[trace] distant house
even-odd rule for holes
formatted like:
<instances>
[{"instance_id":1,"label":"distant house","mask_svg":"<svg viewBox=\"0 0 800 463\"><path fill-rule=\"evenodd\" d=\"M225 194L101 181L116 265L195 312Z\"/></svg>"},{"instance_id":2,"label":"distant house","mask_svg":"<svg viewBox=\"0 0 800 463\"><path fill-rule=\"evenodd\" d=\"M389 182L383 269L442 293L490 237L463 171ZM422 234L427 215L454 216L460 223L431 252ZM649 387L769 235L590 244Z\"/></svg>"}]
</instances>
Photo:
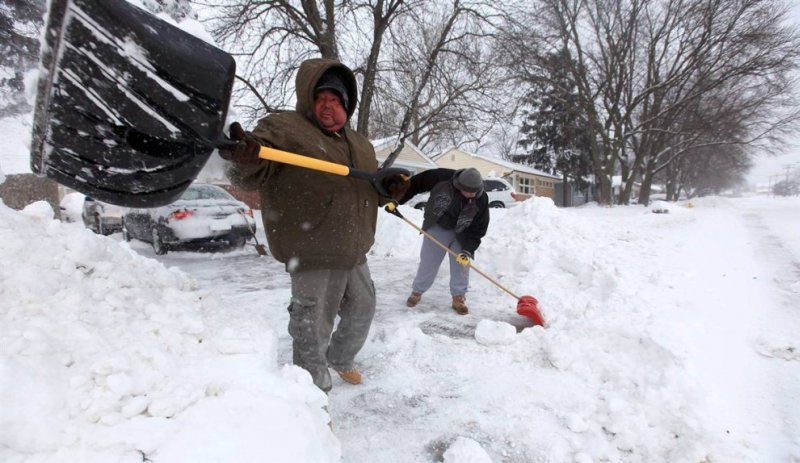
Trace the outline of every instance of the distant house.
<instances>
[{"instance_id":1,"label":"distant house","mask_svg":"<svg viewBox=\"0 0 800 463\"><path fill-rule=\"evenodd\" d=\"M612 177L613 196L616 199L620 197L625 186L622 181L622 175L616 175ZM641 182L634 182L632 186L631 195L631 199L638 198L640 194L641 188Z\"/></svg>"},{"instance_id":2,"label":"distant house","mask_svg":"<svg viewBox=\"0 0 800 463\"><path fill-rule=\"evenodd\" d=\"M422 171L439 167L436 163L423 153L411 142L405 141L403 148L391 166L408 169L413 175ZM382 164L385 159L392 153L398 144L396 137L387 138L373 141L379 164Z\"/></svg>"},{"instance_id":3,"label":"distant house","mask_svg":"<svg viewBox=\"0 0 800 463\"><path fill-rule=\"evenodd\" d=\"M504 178L512 184L516 192L526 197L534 196L548 197L555 200L555 186L562 180L558 177L529 167L492 157L468 152L457 148L451 148L434 158L434 162L440 167L459 169L470 167L476 168L484 176L494 176Z\"/></svg>"}]
</instances>

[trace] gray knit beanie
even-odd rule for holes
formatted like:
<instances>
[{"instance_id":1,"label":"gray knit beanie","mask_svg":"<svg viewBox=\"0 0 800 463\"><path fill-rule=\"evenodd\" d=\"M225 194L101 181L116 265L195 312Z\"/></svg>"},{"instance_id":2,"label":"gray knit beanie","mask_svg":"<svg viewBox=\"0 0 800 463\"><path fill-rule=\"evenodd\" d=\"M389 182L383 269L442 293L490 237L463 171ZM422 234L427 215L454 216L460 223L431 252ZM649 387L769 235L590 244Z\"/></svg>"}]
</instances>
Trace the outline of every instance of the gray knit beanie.
<instances>
[{"instance_id":1,"label":"gray knit beanie","mask_svg":"<svg viewBox=\"0 0 800 463\"><path fill-rule=\"evenodd\" d=\"M349 96L343 80L336 70L330 69L323 74L317 82L315 88L315 93L321 90L330 90L337 94L346 112L349 107Z\"/></svg>"},{"instance_id":2,"label":"gray knit beanie","mask_svg":"<svg viewBox=\"0 0 800 463\"><path fill-rule=\"evenodd\" d=\"M483 181L480 172L474 168L466 168L457 173L453 181L454 186L458 189L465 192L472 192L477 193L483 190Z\"/></svg>"}]
</instances>

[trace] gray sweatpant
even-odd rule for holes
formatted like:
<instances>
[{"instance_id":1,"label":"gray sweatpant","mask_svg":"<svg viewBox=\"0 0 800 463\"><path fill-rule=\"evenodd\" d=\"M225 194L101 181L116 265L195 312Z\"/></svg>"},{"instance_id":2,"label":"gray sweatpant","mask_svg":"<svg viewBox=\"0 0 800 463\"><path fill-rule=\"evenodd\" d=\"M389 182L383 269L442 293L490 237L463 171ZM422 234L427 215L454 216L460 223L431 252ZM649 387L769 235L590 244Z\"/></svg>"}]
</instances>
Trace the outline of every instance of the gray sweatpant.
<instances>
[{"instance_id":1,"label":"gray sweatpant","mask_svg":"<svg viewBox=\"0 0 800 463\"><path fill-rule=\"evenodd\" d=\"M456 262L455 258L429 239L424 236L420 254L420 261L417 272L412 284L412 292L423 293L431 287L434 281L445 255L449 254L450 274L450 291L452 296L461 296L467 293L469 282L469 268L462 266ZM441 243L458 254L463 248L456 238L454 230L447 230L437 225L433 225L427 232Z\"/></svg>"},{"instance_id":2,"label":"gray sweatpant","mask_svg":"<svg viewBox=\"0 0 800 463\"><path fill-rule=\"evenodd\" d=\"M308 371L319 388L327 392L332 386L328 365L338 370L348 370L354 368L354 358L366 341L376 307L375 289L366 263L348 270L328 269L290 272L292 300L290 307L289 333L293 340L293 363ZM337 314L340 318L336 331L332 333Z\"/></svg>"}]
</instances>

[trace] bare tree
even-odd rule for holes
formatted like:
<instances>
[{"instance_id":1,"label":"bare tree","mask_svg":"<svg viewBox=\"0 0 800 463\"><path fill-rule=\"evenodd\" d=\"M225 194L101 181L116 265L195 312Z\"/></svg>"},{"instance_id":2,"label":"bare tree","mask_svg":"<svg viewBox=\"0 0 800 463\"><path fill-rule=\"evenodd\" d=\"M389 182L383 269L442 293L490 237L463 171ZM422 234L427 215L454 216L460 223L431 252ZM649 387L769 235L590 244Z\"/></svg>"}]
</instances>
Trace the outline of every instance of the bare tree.
<instances>
[{"instance_id":1,"label":"bare tree","mask_svg":"<svg viewBox=\"0 0 800 463\"><path fill-rule=\"evenodd\" d=\"M370 137L397 136L400 141L408 137L421 146L442 146L446 143L483 140L497 120L498 108L508 108L508 104L499 104L500 68L492 66L493 6L482 0L452 0L446 4L421 0L364 0L341 2L326 0L320 2L304 1L298 6L287 0L208 0L216 3L212 31L223 46L234 52L242 66L238 73L245 86L237 86L237 106L251 121L267 112L290 106L292 100L292 78L301 60L318 55L337 58L351 65L362 80L356 122L358 131Z\"/></svg>"},{"instance_id":2,"label":"bare tree","mask_svg":"<svg viewBox=\"0 0 800 463\"><path fill-rule=\"evenodd\" d=\"M502 68L497 64L493 47L497 31L493 21L497 10L489 4L456 0L446 5L428 4L405 17L392 34L393 41L386 72L379 93L382 110L377 116L385 135L399 133L401 139L407 136L418 146L429 151L436 151L448 146L471 144L479 145L494 127L509 111L504 85L505 79Z\"/></svg>"},{"instance_id":3,"label":"bare tree","mask_svg":"<svg viewBox=\"0 0 800 463\"><path fill-rule=\"evenodd\" d=\"M779 2L753 2L721 1L688 3L688 11L679 17L672 17L672 11L651 12L642 42L649 44L646 59L647 78L635 124L630 132L635 154L633 168L641 171L643 186L639 202L647 205L652 177L696 147L716 146L731 153L732 145L740 145L746 153L780 141L781 137L798 119L797 102L789 76L796 70L799 56L797 36L781 24L786 13ZM629 179L626 192L630 191L633 179Z\"/></svg>"},{"instance_id":4,"label":"bare tree","mask_svg":"<svg viewBox=\"0 0 800 463\"><path fill-rule=\"evenodd\" d=\"M43 26L42 18L46 8L46 3L42 0L35 0L23 2L19 1L0 0L0 103L0 114L4 116L27 112L32 109L24 96L24 77L25 73L36 67L38 59L40 30Z\"/></svg>"},{"instance_id":5,"label":"bare tree","mask_svg":"<svg viewBox=\"0 0 800 463\"><path fill-rule=\"evenodd\" d=\"M369 137L370 125L371 109L373 102L379 70L379 59L384 39L392 22L402 13L409 11L415 6L416 2L404 4L403 0L378 0L373 3L366 3L363 7L371 14L373 27L372 39L363 72L362 96L360 100L358 115L357 130Z\"/></svg>"},{"instance_id":6,"label":"bare tree","mask_svg":"<svg viewBox=\"0 0 800 463\"><path fill-rule=\"evenodd\" d=\"M758 141L776 137L797 118L797 103L787 78L798 67L798 37L784 26L785 4L780 1L703 0L619 1L587 0L541 0L532 17L541 18L541 29L533 32L518 30L508 38L516 61L532 61L520 75L520 79L542 78L537 62L549 52L564 50L571 55L570 71L578 85L579 103L586 118L585 124L593 134L591 138L595 175L600 188L600 202L611 204L610 176L619 171L626 182L620 202L626 202L638 173L644 180L645 193L639 200L647 203L652 177L691 148L716 143L743 143L753 145ZM708 119L696 124L685 113L698 110L699 104L713 102L702 97L711 93L719 95L726 90L741 98L717 98L714 104L729 104L725 107L699 111L707 115L713 112L736 114L747 131L735 137L715 129Z\"/></svg>"},{"instance_id":7,"label":"bare tree","mask_svg":"<svg viewBox=\"0 0 800 463\"><path fill-rule=\"evenodd\" d=\"M566 55L565 63L576 87L577 103L584 118L596 181L599 188L601 203L610 204L612 196L611 179L616 170L618 160L623 157L625 135L628 130L633 93L631 83L635 74L636 28L643 6L637 1L541 0L531 10L511 17L506 50L509 55L507 61L517 69L522 82L534 79L540 83L548 78L546 62L549 55L560 54ZM531 28L530 24L539 24L538 28Z\"/></svg>"},{"instance_id":8,"label":"bare tree","mask_svg":"<svg viewBox=\"0 0 800 463\"><path fill-rule=\"evenodd\" d=\"M210 22L210 31L217 41L235 56L239 65L237 76L239 81L245 83L244 87L236 86L234 96L239 110L246 121L252 121L270 112L291 106L293 99L293 77L302 60L315 56L338 59L339 55L336 31L337 15L344 10L332 0L323 0L320 5L314 1L292 2L288 0L238 0L234 1L208 0L206 5L213 13ZM254 103L250 95L255 95L258 101Z\"/></svg>"}]
</instances>

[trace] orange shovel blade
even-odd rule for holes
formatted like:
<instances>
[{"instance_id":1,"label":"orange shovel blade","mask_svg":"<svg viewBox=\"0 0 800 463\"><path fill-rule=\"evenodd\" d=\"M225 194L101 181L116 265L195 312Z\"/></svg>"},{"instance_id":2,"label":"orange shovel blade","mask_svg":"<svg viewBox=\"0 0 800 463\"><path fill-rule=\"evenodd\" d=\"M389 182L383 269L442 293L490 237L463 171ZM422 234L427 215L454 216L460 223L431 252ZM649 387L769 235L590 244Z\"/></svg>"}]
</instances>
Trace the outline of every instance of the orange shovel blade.
<instances>
[{"instance_id":1,"label":"orange shovel blade","mask_svg":"<svg viewBox=\"0 0 800 463\"><path fill-rule=\"evenodd\" d=\"M517 313L530 319L536 324L534 325L545 326L545 321L538 307L538 302L534 297L525 295L519 298L517 309Z\"/></svg>"}]
</instances>

